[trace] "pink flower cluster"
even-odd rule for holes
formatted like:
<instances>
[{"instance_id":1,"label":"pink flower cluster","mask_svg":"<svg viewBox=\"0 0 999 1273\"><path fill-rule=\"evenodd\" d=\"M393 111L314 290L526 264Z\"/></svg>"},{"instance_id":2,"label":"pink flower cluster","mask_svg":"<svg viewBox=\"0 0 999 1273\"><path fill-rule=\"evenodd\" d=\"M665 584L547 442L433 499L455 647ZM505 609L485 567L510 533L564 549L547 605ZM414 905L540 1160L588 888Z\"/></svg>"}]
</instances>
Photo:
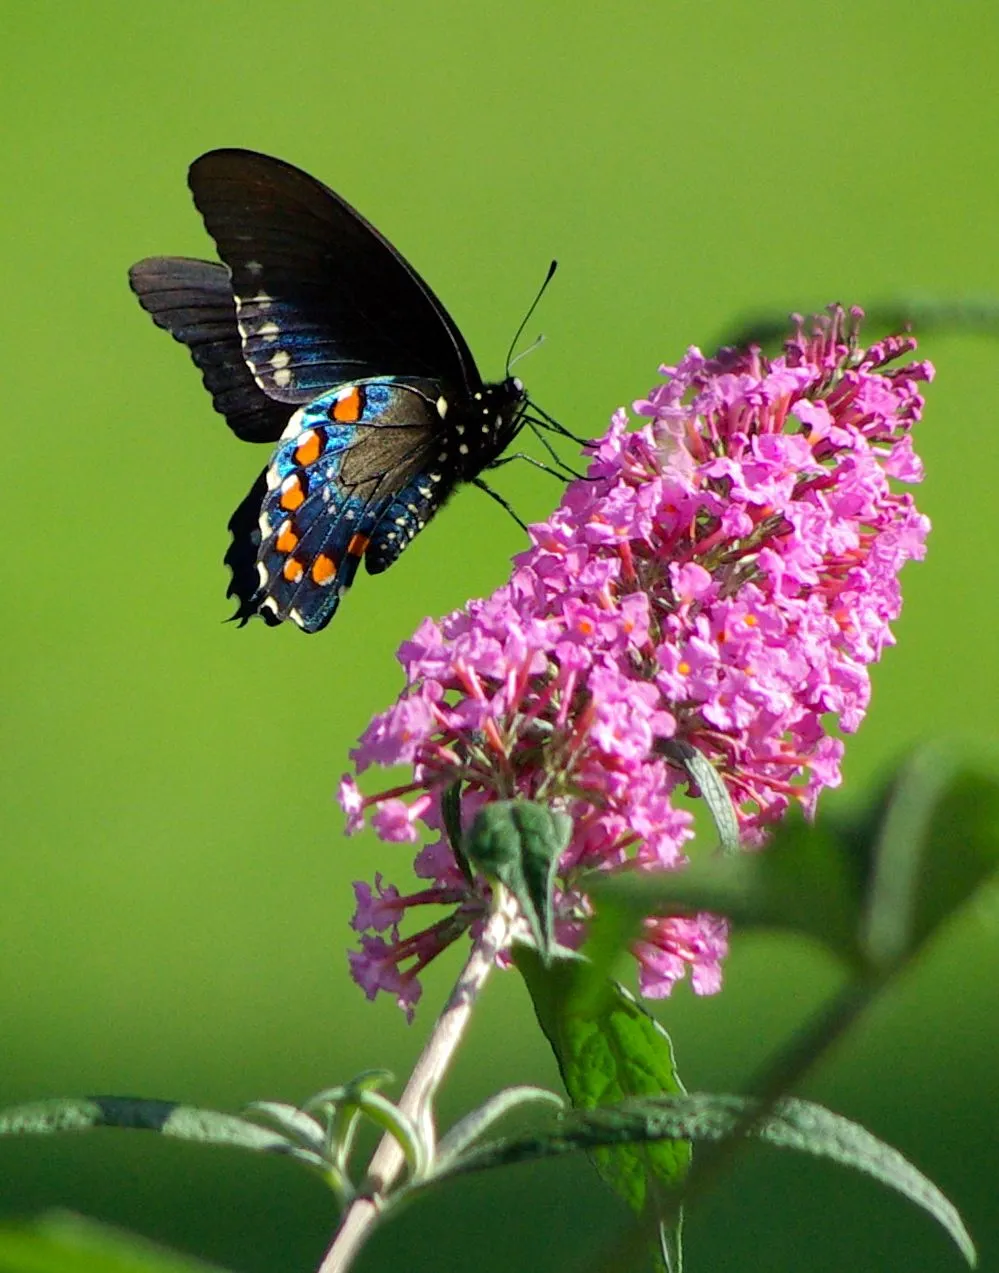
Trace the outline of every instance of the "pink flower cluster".
<instances>
[{"instance_id":1,"label":"pink flower cluster","mask_svg":"<svg viewBox=\"0 0 999 1273\"><path fill-rule=\"evenodd\" d=\"M488 904L488 884L463 877L443 833L440 796L460 780L464 825L484 802L520 795L547 802L571 815L575 831L558 869L557 928L560 941L578 946L588 905L577 884L583 871L669 871L683 866L693 818L671 798L687 779L666 739L693 745L716 766L736 807L743 844L755 846L794 800L812 813L821 788L838 784L842 742L828 731L857 729L870 696L868 667L893 640L889 626L900 610L898 572L907 559L922 557L928 522L888 479L916 482L922 473L908 433L923 409L919 386L933 375L925 361L889 366L916 347L909 337L893 337L864 351L857 343L860 312L835 309L806 332L800 321L782 356L769 360L758 350L724 350L712 360L693 348L634 409L650 422L631 432L622 409L594 451L588 475L572 483L549 521L531 527L531 541L504 587L435 623L428 619L399 652L407 684L397 704L373 721L354 754L358 773L374 764L411 766L412 781L366 798L348 775L339 792L352 831L369 819L382 840L417 843L428 830L438 837L419 851L414 869L428 887L405 896L382 881L355 885L361 949L351 955L352 974L369 996L388 990L410 1014L419 996L419 972L451 941L480 922ZM717 991L727 938L725 922L707 915L650 918L635 949L643 994L663 997L690 967L695 992ZM403 937L406 914L429 904L448 908L443 919Z\"/></svg>"}]
</instances>

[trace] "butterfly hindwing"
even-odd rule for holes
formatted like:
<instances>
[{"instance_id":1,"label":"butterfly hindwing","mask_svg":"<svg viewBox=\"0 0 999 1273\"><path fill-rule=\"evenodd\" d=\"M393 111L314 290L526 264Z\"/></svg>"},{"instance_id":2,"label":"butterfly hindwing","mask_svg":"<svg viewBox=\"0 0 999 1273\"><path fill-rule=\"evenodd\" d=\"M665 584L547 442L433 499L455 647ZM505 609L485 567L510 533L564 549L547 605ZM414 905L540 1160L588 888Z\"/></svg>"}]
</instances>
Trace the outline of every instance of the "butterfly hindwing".
<instances>
[{"instance_id":1,"label":"butterfly hindwing","mask_svg":"<svg viewBox=\"0 0 999 1273\"><path fill-rule=\"evenodd\" d=\"M239 619L258 611L274 623L289 618L307 631L316 631L328 623L372 542L384 542L386 535L402 540L405 512L399 512L398 495L416 480L442 502L454 484L454 468L438 472L428 467L439 452L435 432L436 404L412 385L378 380L330 391L295 413L271 462L229 524L234 538L226 559L233 571L233 590L240 600ZM434 471L436 481L418 475Z\"/></svg>"},{"instance_id":2,"label":"butterfly hindwing","mask_svg":"<svg viewBox=\"0 0 999 1273\"><path fill-rule=\"evenodd\" d=\"M275 441L282 435L292 409L268 397L257 385L245 361L236 322L236 308L228 269L220 264L178 257L154 257L137 262L129 271L129 281L143 308L151 315L155 323L187 346L215 406L238 437L248 441Z\"/></svg>"},{"instance_id":3,"label":"butterfly hindwing","mask_svg":"<svg viewBox=\"0 0 999 1273\"><path fill-rule=\"evenodd\" d=\"M332 191L297 168L255 152L227 149L208 152L191 165L189 180L195 202L231 273L244 356L259 386L276 401L303 404L334 385L378 374L433 377L457 392L480 382L470 351L445 310L422 279L369 223Z\"/></svg>"}]
</instances>

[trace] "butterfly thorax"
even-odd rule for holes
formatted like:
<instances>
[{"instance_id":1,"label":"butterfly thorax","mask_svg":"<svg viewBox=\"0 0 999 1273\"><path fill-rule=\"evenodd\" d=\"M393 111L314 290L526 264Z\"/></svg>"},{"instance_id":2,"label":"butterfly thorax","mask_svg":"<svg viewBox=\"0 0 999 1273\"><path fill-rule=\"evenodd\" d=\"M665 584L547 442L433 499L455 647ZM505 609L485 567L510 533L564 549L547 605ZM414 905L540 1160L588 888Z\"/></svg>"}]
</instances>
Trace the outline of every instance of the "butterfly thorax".
<instances>
[{"instance_id":1,"label":"butterfly thorax","mask_svg":"<svg viewBox=\"0 0 999 1273\"><path fill-rule=\"evenodd\" d=\"M501 382L483 385L482 389L448 406L444 419L446 441L442 441L442 450L454 451L454 467L458 481L469 481L477 476L503 453L521 429L526 397L523 385L518 378L510 377Z\"/></svg>"}]
</instances>

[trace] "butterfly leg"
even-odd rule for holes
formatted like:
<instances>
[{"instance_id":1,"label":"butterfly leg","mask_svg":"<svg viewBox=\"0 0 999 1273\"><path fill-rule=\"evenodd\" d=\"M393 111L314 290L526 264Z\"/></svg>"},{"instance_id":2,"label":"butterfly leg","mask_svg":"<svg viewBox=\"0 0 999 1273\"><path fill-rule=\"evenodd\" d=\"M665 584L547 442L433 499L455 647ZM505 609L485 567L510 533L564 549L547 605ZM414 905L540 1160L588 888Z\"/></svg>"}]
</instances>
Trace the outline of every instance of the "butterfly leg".
<instances>
[{"instance_id":1,"label":"butterfly leg","mask_svg":"<svg viewBox=\"0 0 999 1273\"><path fill-rule=\"evenodd\" d=\"M544 463L524 453L518 452L493 461L487 466L488 470L496 469L516 460L523 460L539 470L549 474L564 482L568 479L561 473Z\"/></svg>"},{"instance_id":2,"label":"butterfly leg","mask_svg":"<svg viewBox=\"0 0 999 1273\"><path fill-rule=\"evenodd\" d=\"M471 484L483 491L499 504L526 533L528 528L516 513L509 502L480 478L471 478Z\"/></svg>"},{"instance_id":3,"label":"butterfly leg","mask_svg":"<svg viewBox=\"0 0 999 1273\"><path fill-rule=\"evenodd\" d=\"M585 439L578 436L573 433L538 406L535 402L531 401L529 405L531 411L535 412L539 418L537 422L583 447L593 447L595 439Z\"/></svg>"},{"instance_id":4,"label":"butterfly leg","mask_svg":"<svg viewBox=\"0 0 999 1273\"><path fill-rule=\"evenodd\" d=\"M562 460L537 424L529 421L529 426L541 444L559 467L576 479L581 479L585 476L578 472Z\"/></svg>"}]
</instances>

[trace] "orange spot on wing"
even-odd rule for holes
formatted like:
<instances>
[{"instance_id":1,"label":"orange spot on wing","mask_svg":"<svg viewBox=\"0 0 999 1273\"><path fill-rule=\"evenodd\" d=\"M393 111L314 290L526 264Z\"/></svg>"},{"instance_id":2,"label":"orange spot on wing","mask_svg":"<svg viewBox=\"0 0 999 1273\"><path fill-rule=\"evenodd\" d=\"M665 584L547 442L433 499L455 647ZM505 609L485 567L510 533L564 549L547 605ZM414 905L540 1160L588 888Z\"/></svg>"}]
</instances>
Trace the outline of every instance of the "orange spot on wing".
<instances>
[{"instance_id":1,"label":"orange spot on wing","mask_svg":"<svg viewBox=\"0 0 999 1273\"><path fill-rule=\"evenodd\" d=\"M311 429L306 431L301 435L301 439L294 453L294 459L297 464L303 467L310 465L318 458L322 451L322 440L316 431Z\"/></svg>"},{"instance_id":2,"label":"orange spot on wing","mask_svg":"<svg viewBox=\"0 0 999 1273\"><path fill-rule=\"evenodd\" d=\"M282 572L286 580L292 583L298 583L301 579L304 573L304 569L301 562L294 557L289 557L284 564Z\"/></svg>"},{"instance_id":3,"label":"orange spot on wing","mask_svg":"<svg viewBox=\"0 0 999 1273\"><path fill-rule=\"evenodd\" d=\"M314 582L319 585L328 584L336 574L337 564L333 558L323 552L316 557L311 569L311 574Z\"/></svg>"},{"instance_id":4,"label":"orange spot on wing","mask_svg":"<svg viewBox=\"0 0 999 1273\"><path fill-rule=\"evenodd\" d=\"M283 554L290 554L298 546L299 538L293 527L290 519L284 522L280 528L275 544L278 551Z\"/></svg>"},{"instance_id":5,"label":"orange spot on wing","mask_svg":"<svg viewBox=\"0 0 999 1273\"><path fill-rule=\"evenodd\" d=\"M361 389L357 386L353 386L344 392L335 402L331 410L332 419L341 423L356 423L360 418L363 411L363 398Z\"/></svg>"},{"instance_id":6,"label":"orange spot on wing","mask_svg":"<svg viewBox=\"0 0 999 1273\"><path fill-rule=\"evenodd\" d=\"M295 511L305 500L305 489L302 480L296 475L291 475L282 485L279 502L281 507L287 511Z\"/></svg>"},{"instance_id":7,"label":"orange spot on wing","mask_svg":"<svg viewBox=\"0 0 999 1273\"><path fill-rule=\"evenodd\" d=\"M370 542L370 538L360 533L356 533L349 542L347 548L348 555L359 558L362 557Z\"/></svg>"}]
</instances>

